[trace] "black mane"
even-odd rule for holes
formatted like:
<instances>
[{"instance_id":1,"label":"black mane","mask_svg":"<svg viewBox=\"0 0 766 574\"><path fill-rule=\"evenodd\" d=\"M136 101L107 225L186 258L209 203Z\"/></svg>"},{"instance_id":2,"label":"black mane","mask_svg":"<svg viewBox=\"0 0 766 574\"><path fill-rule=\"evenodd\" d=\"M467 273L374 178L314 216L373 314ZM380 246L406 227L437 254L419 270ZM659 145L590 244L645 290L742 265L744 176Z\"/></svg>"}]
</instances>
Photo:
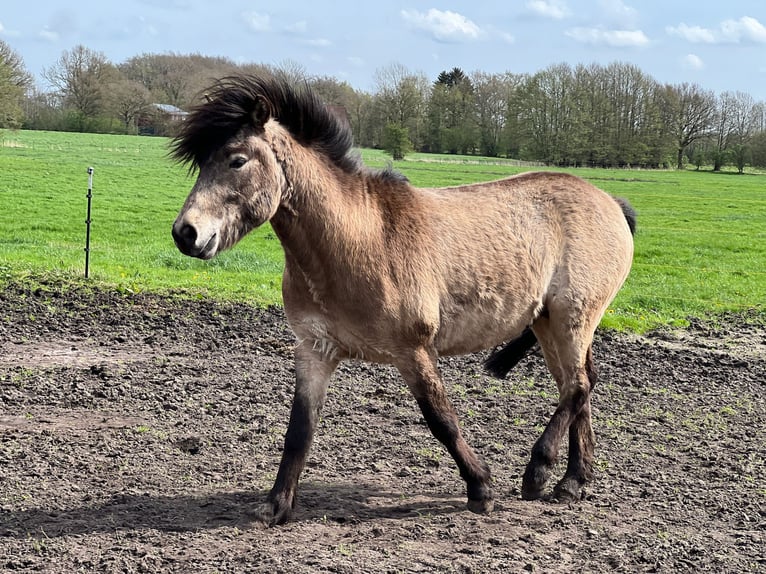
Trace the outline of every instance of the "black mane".
<instances>
[{"instance_id":1,"label":"black mane","mask_svg":"<svg viewBox=\"0 0 766 574\"><path fill-rule=\"evenodd\" d=\"M357 154L352 152L353 139L349 127L331 112L306 83L300 87L294 87L282 79L249 75L227 77L218 81L205 92L206 101L193 107L171 143L170 155L178 161L188 164L192 170L197 169L218 149L247 125L254 125L254 114L259 101L266 106L271 116L287 129L296 140L325 154L332 162L345 171L356 174L362 167Z\"/></svg>"}]
</instances>

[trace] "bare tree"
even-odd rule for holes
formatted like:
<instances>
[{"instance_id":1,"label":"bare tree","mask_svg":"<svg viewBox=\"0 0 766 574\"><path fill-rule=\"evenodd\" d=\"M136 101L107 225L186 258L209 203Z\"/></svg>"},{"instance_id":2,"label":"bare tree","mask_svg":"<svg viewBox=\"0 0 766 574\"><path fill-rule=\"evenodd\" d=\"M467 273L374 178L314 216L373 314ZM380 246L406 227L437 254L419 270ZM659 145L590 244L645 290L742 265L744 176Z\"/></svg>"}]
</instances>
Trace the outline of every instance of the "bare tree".
<instances>
[{"instance_id":1,"label":"bare tree","mask_svg":"<svg viewBox=\"0 0 766 574\"><path fill-rule=\"evenodd\" d=\"M574 104L573 91L575 87L573 69L567 64L559 64L547 68L525 79L518 92L522 104L519 110L520 120L523 126L526 140L525 149L529 159L535 159L558 165L569 163L574 151L572 138L577 134L572 128L576 119Z\"/></svg>"},{"instance_id":2,"label":"bare tree","mask_svg":"<svg viewBox=\"0 0 766 574\"><path fill-rule=\"evenodd\" d=\"M287 82L288 84L296 86L302 84L310 79L308 72L306 70L305 66L294 60L287 59L280 62L275 66L271 67L272 73L278 78Z\"/></svg>"},{"instance_id":3,"label":"bare tree","mask_svg":"<svg viewBox=\"0 0 766 574\"><path fill-rule=\"evenodd\" d=\"M430 87L428 79L422 74L409 71L403 64L395 63L375 71L376 91L374 95L378 114L380 119L380 132L377 141L382 141L382 129L389 124L394 124L407 129L410 137L419 149L423 135L423 119L425 115L427 96Z\"/></svg>"},{"instance_id":4,"label":"bare tree","mask_svg":"<svg viewBox=\"0 0 766 574\"><path fill-rule=\"evenodd\" d=\"M22 58L4 42L0 39L0 127L19 127L23 116L22 101L25 93L32 85L32 78L25 68Z\"/></svg>"},{"instance_id":5,"label":"bare tree","mask_svg":"<svg viewBox=\"0 0 766 574\"><path fill-rule=\"evenodd\" d=\"M204 56L199 54L177 54L173 53L159 54L146 53L134 57L119 65L119 69L128 79L141 83L149 92L154 103L170 104L182 108L194 102L196 97L217 78L234 73L238 68L232 61L225 58Z\"/></svg>"},{"instance_id":6,"label":"bare tree","mask_svg":"<svg viewBox=\"0 0 766 574\"><path fill-rule=\"evenodd\" d=\"M750 145L760 124L763 113L762 104L757 104L751 95L737 90L731 97L730 107L731 111L730 119L731 127L730 140L731 156L737 168L739 173L743 173L745 168L751 157Z\"/></svg>"},{"instance_id":7,"label":"bare tree","mask_svg":"<svg viewBox=\"0 0 766 574\"><path fill-rule=\"evenodd\" d=\"M151 95L144 85L139 82L121 76L108 85L108 104L113 113L119 118L125 129L126 133L136 132L137 128L136 121L140 114L148 107L151 102Z\"/></svg>"},{"instance_id":8,"label":"bare tree","mask_svg":"<svg viewBox=\"0 0 766 574\"><path fill-rule=\"evenodd\" d=\"M684 83L679 85L665 85L664 90L664 100L669 109L669 116L672 122L671 132L676 148L677 169L683 169L683 158L687 147L710 133L716 116L716 99L714 93L702 89L699 85Z\"/></svg>"},{"instance_id":9,"label":"bare tree","mask_svg":"<svg viewBox=\"0 0 766 574\"><path fill-rule=\"evenodd\" d=\"M371 94L361 91L355 91L347 108L349 115L354 136L355 144L360 147L373 147L376 143L375 138L377 126L375 124L375 103L374 98Z\"/></svg>"},{"instance_id":10,"label":"bare tree","mask_svg":"<svg viewBox=\"0 0 766 574\"><path fill-rule=\"evenodd\" d=\"M24 89L31 88L33 84L33 78L26 69L22 58L4 41L0 40L0 65L7 70L7 77L9 82L18 87Z\"/></svg>"},{"instance_id":11,"label":"bare tree","mask_svg":"<svg viewBox=\"0 0 766 574\"><path fill-rule=\"evenodd\" d=\"M734 119L737 103L735 94L727 91L720 94L716 101L716 108L714 113L713 138L713 171L720 171L724 164L727 163L727 155L732 145L735 129L735 124Z\"/></svg>"},{"instance_id":12,"label":"bare tree","mask_svg":"<svg viewBox=\"0 0 766 574\"><path fill-rule=\"evenodd\" d=\"M521 76L509 73L501 74L492 74L476 71L471 75L474 91L474 99L479 132L480 154L495 157L500 153L502 136L506 127L508 116L508 104L513 97L516 89L522 80Z\"/></svg>"},{"instance_id":13,"label":"bare tree","mask_svg":"<svg viewBox=\"0 0 766 574\"><path fill-rule=\"evenodd\" d=\"M62 99L65 105L75 110L79 118L79 129L84 129L86 121L97 116L104 108L104 86L112 79L116 78L116 70L109 62L103 53L91 50L79 44L71 50L63 52L58 61L52 66L43 71L43 76L57 92Z\"/></svg>"}]
</instances>

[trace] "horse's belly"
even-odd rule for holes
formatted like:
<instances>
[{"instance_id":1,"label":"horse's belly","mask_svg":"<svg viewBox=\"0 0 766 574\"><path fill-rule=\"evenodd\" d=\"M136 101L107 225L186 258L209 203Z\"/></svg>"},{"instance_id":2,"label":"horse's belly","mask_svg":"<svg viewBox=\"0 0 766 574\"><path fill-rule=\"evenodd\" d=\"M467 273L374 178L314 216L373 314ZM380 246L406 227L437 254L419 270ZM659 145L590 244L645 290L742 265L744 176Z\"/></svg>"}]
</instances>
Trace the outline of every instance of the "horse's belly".
<instances>
[{"instance_id":1,"label":"horse's belly","mask_svg":"<svg viewBox=\"0 0 766 574\"><path fill-rule=\"evenodd\" d=\"M485 312L475 309L451 316L443 316L435 342L436 350L442 355L457 355L477 352L498 345L519 335L532 321L536 312L537 305L532 305L528 310L504 313L500 312Z\"/></svg>"}]
</instances>

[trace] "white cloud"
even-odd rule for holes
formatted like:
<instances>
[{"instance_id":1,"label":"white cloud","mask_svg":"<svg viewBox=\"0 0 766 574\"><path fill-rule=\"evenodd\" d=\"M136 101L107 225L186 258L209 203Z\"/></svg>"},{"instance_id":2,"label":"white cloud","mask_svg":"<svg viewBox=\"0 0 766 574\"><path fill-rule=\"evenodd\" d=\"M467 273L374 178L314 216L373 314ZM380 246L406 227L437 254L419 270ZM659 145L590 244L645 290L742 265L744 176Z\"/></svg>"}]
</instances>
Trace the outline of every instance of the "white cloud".
<instances>
[{"instance_id":1,"label":"white cloud","mask_svg":"<svg viewBox=\"0 0 766 574\"><path fill-rule=\"evenodd\" d=\"M649 41L648 37L640 30L607 30L599 28L590 28L578 27L566 31L566 35L581 43L596 45L607 45L613 47L641 47L647 45Z\"/></svg>"},{"instance_id":2,"label":"white cloud","mask_svg":"<svg viewBox=\"0 0 766 574\"><path fill-rule=\"evenodd\" d=\"M679 26L675 27L670 26L665 29L668 34L680 37L692 43L712 43L716 42L715 35L711 30L697 26L689 26L682 22Z\"/></svg>"},{"instance_id":3,"label":"white cloud","mask_svg":"<svg viewBox=\"0 0 766 574\"><path fill-rule=\"evenodd\" d=\"M14 38L19 37L23 34L17 30L10 30L4 27L1 21L0 24L0 35L1 35Z\"/></svg>"},{"instance_id":4,"label":"white cloud","mask_svg":"<svg viewBox=\"0 0 766 574\"><path fill-rule=\"evenodd\" d=\"M702 70L705 66L703 60L695 54L689 54L682 59L682 64L687 68L694 70Z\"/></svg>"},{"instance_id":5,"label":"white cloud","mask_svg":"<svg viewBox=\"0 0 766 574\"><path fill-rule=\"evenodd\" d=\"M325 38L318 38L314 39L309 39L305 40L305 44L310 46L317 47L327 47L333 44L331 41Z\"/></svg>"},{"instance_id":6,"label":"white cloud","mask_svg":"<svg viewBox=\"0 0 766 574\"><path fill-rule=\"evenodd\" d=\"M301 20L289 25L285 26L284 31L294 34L304 34L307 30L307 23L305 20Z\"/></svg>"},{"instance_id":7,"label":"white cloud","mask_svg":"<svg viewBox=\"0 0 766 574\"><path fill-rule=\"evenodd\" d=\"M564 0L527 0L526 5L527 9L543 17L560 20L569 16L570 12Z\"/></svg>"},{"instance_id":8,"label":"white cloud","mask_svg":"<svg viewBox=\"0 0 766 574\"><path fill-rule=\"evenodd\" d=\"M365 61L360 57L352 56L350 56L346 58L347 61L354 66L361 67L365 65Z\"/></svg>"},{"instance_id":9,"label":"white cloud","mask_svg":"<svg viewBox=\"0 0 766 574\"><path fill-rule=\"evenodd\" d=\"M717 29L704 28L699 26L692 26L682 23L675 27L670 26L665 29L668 34L679 37L691 43L706 43L711 44L751 42L756 43L766 43L766 27L756 19L748 16L744 16L737 20L729 19L720 23Z\"/></svg>"},{"instance_id":10,"label":"white cloud","mask_svg":"<svg viewBox=\"0 0 766 574\"><path fill-rule=\"evenodd\" d=\"M54 42L58 41L60 36L58 32L52 30L46 25L38 34L40 38L47 41Z\"/></svg>"},{"instance_id":11,"label":"white cloud","mask_svg":"<svg viewBox=\"0 0 766 574\"><path fill-rule=\"evenodd\" d=\"M505 43L510 44L514 44L515 42L515 38L512 34L508 33L501 33L500 36Z\"/></svg>"},{"instance_id":12,"label":"white cloud","mask_svg":"<svg viewBox=\"0 0 766 574\"><path fill-rule=\"evenodd\" d=\"M446 42L457 42L475 39L481 36L483 32L476 24L459 13L434 9L430 9L425 14L418 11L401 10L401 17L414 28L429 32L436 41Z\"/></svg>"},{"instance_id":13,"label":"white cloud","mask_svg":"<svg viewBox=\"0 0 766 574\"><path fill-rule=\"evenodd\" d=\"M249 28L256 32L264 32L270 30L270 16L267 14L263 14L255 12L245 12L243 16Z\"/></svg>"},{"instance_id":14,"label":"white cloud","mask_svg":"<svg viewBox=\"0 0 766 574\"><path fill-rule=\"evenodd\" d=\"M756 19L748 16L744 16L738 20L727 20L721 23L721 28L722 36L733 42L748 41L758 43L766 43L766 28Z\"/></svg>"},{"instance_id":15,"label":"white cloud","mask_svg":"<svg viewBox=\"0 0 766 574\"><path fill-rule=\"evenodd\" d=\"M600 0L600 4L605 15L612 21L624 28L634 28L638 21L638 11L634 8L626 4L621 0Z\"/></svg>"}]
</instances>

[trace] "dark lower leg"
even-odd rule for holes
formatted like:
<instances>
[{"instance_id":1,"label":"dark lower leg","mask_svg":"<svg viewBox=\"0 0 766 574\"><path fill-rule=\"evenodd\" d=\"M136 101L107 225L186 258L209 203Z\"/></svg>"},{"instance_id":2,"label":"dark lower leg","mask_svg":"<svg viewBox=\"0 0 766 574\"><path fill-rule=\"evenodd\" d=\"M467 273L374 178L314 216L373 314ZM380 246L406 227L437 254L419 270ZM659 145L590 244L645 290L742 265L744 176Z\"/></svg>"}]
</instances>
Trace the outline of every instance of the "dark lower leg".
<instances>
[{"instance_id":1,"label":"dark lower leg","mask_svg":"<svg viewBox=\"0 0 766 574\"><path fill-rule=\"evenodd\" d=\"M583 485L592 479L595 441L595 437L593 433L591 419L590 392L596 387L598 374L592 356L592 347L589 347L586 356L585 369L589 384L589 391L583 401L582 407L577 414L569 430L569 448L567 469L564 476L554 489L554 496L558 499L563 501L580 499Z\"/></svg>"},{"instance_id":2,"label":"dark lower leg","mask_svg":"<svg viewBox=\"0 0 766 574\"><path fill-rule=\"evenodd\" d=\"M522 479L522 498L526 500L535 500L542 496L543 489L549 478L554 464L557 458L561 440L571 422L571 407L568 402L559 405L543 433L533 446L530 459Z\"/></svg>"},{"instance_id":3,"label":"dark lower leg","mask_svg":"<svg viewBox=\"0 0 766 574\"><path fill-rule=\"evenodd\" d=\"M567 469L564 476L554 489L554 496L561 501L580 500L582 488L592 477L592 470L595 440L591 425L590 406L588 402L575 419L570 427L569 434L569 448Z\"/></svg>"},{"instance_id":4,"label":"dark lower leg","mask_svg":"<svg viewBox=\"0 0 766 574\"><path fill-rule=\"evenodd\" d=\"M423 415L434 437L444 445L457 464L461 477L465 480L467 487L468 509L478 513L489 513L493 506L490 471L486 463L479 458L467 443L461 433L457 416L452 405L447 396L438 369L435 351L425 346L415 350L410 362L399 365L399 369L416 399Z\"/></svg>"},{"instance_id":5,"label":"dark lower leg","mask_svg":"<svg viewBox=\"0 0 766 574\"><path fill-rule=\"evenodd\" d=\"M326 394L327 386L332 373L337 365L337 360L327 360L303 343L296 348L296 386L280 464L276 479L266 502L255 513L258 519L270 525L281 524L287 521L295 503L295 496L299 477L304 467L312 442Z\"/></svg>"},{"instance_id":6,"label":"dark lower leg","mask_svg":"<svg viewBox=\"0 0 766 574\"><path fill-rule=\"evenodd\" d=\"M279 468L275 482L269 494L267 506L271 507L273 514L267 521L271 524L281 524L287 520L295 502L295 495L299 477L303 469L313 440L313 436L319 416L319 410L303 397L296 394L291 411L290 419L285 437L284 447Z\"/></svg>"},{"instance_id":7,"label":"dark lower leg","mask_svg":"<svg viewBox=\"0 0 766 574\"><path fill-rule=\"evenodd\" d=\"M461 477L465 480L467 487L468 508L474 512L481 513L489 513L492 509L492 494L490 485L491 479L489 467L474 452L464 439L459 429L457 416L445 397L437 409L431 400L423 398L417 400L426 421L434 437L444 444L458 466Z\"/></svg>"}]
</instances>

